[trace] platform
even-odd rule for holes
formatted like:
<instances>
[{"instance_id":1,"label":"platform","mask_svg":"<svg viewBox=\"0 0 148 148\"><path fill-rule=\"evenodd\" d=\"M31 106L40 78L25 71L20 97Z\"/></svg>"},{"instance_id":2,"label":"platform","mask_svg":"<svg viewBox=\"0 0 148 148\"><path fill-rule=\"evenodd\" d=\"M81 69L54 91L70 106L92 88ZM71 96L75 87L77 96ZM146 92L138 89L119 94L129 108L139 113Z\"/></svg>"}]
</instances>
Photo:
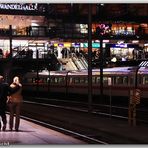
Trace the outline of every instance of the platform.
<instances>
[{"instance_id":1,"label":"platform","mask_svg":"<svg viewBox=\"0 0 148 148\"><path fill-rule=\"evenodd\" d=\"M10 131L8 127L8 123L7 126L6 131L0 131L0 146L17 145L38 145L59 144L86 144L86 143L73 137L69 136L59 132L46 128L28 121L21 119L20 124L20 129L18 132L14 131ZM8 120L8 115L7 118Z\"/></svg>"}]
</instances>

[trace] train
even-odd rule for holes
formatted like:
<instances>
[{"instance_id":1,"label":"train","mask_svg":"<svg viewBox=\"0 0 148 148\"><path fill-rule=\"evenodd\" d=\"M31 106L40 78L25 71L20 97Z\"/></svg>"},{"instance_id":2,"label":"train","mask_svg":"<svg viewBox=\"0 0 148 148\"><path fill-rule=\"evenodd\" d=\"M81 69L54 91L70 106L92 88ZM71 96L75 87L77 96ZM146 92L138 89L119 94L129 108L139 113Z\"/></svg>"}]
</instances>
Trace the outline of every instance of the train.
<instances>
[{"instance_id":1,"label":"train","mask_svg":"<svg viewBox=\"0 0 148 148\"><path fill-rule=\"evenodd\" d=\"M23 90L32 92L39 91L37 92L48 93L61 93L78 94L83 94L87 95L89 93L88 90L88 70L66 71L52 71L44 70L40 72L29 72L24 75L22 83L23 85ZM148 68L146 67L141 67L137 68L136 66L130 67L131 66L127 66L123 67L103 68L103 95L107 95L118 96L128 97L130 95L130 91L134 89L139 89L141 93L140 94L142 98L147 98L148 96ZM101 91L100 90L100 69L92 69L92 95L100 95Z\"/></svg>"}]
</instances>

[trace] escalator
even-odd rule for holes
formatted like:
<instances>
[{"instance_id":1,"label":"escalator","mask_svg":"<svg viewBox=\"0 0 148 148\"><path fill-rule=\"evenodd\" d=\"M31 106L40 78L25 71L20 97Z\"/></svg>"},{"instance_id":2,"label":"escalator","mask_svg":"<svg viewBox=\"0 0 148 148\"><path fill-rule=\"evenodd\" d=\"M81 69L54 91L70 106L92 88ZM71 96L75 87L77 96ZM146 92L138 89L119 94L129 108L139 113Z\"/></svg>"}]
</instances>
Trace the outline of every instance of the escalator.
<instances>
[{"instance_id":1,"label":"escalator","mask_svg":"<svg viewBox=\"0 0 148 148\"><path fill-rule=\"evenodd\" d=\"M79 70L81 70L88 69L88 65L86 60L83 56L79 57L77 57L74 53L74 57L73 55L72 60Z\"/></svg>"}]
</instances>

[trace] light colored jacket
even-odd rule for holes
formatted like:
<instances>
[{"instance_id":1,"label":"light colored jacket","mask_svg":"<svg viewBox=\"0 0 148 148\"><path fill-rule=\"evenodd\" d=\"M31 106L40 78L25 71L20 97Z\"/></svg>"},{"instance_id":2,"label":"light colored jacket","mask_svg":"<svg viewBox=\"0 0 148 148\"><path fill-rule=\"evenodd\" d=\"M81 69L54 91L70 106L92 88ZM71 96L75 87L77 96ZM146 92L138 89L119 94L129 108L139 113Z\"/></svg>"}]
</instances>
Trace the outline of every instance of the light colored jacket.
<instances>
[{"instance_id":1,"label":"light colored jacket","mask_svg":"<svg viewBox=\"0 0 148 148\"><path fill-rule=\"evenodd\" d=\"M11 96L11 101L14 102L22 102L23 101L22 90L22 86L23 85L19 84L20 87L18 91L17 89L17 92L13 93ZM15 88L16 86L13 82L10 86L11 88Z\"/></svg>"}]
</instances>

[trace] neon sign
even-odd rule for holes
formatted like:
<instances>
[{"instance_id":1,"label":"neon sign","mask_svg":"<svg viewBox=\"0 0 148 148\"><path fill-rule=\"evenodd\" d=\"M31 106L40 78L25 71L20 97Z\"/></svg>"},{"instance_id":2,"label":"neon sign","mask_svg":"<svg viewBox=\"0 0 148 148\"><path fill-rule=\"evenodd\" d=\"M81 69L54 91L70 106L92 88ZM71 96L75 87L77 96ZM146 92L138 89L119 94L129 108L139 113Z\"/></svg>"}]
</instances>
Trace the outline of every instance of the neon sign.
<instances>
[{"instance_id":1,"label":"neon sign","mask_svg":"<svg viewBox=\"0 0 148 148\"><path fill-rule=\"evenodd\" d=\"M9 3L5 4L4 3L2 4L2 2L0 5L0 9L15 10L26 10L24 11L29 10L37 10L37 4L22 4L24 3L20 4L21 3L17 4L16 3L14 4L7 4Z\"/></svg>"}]
</instances>

